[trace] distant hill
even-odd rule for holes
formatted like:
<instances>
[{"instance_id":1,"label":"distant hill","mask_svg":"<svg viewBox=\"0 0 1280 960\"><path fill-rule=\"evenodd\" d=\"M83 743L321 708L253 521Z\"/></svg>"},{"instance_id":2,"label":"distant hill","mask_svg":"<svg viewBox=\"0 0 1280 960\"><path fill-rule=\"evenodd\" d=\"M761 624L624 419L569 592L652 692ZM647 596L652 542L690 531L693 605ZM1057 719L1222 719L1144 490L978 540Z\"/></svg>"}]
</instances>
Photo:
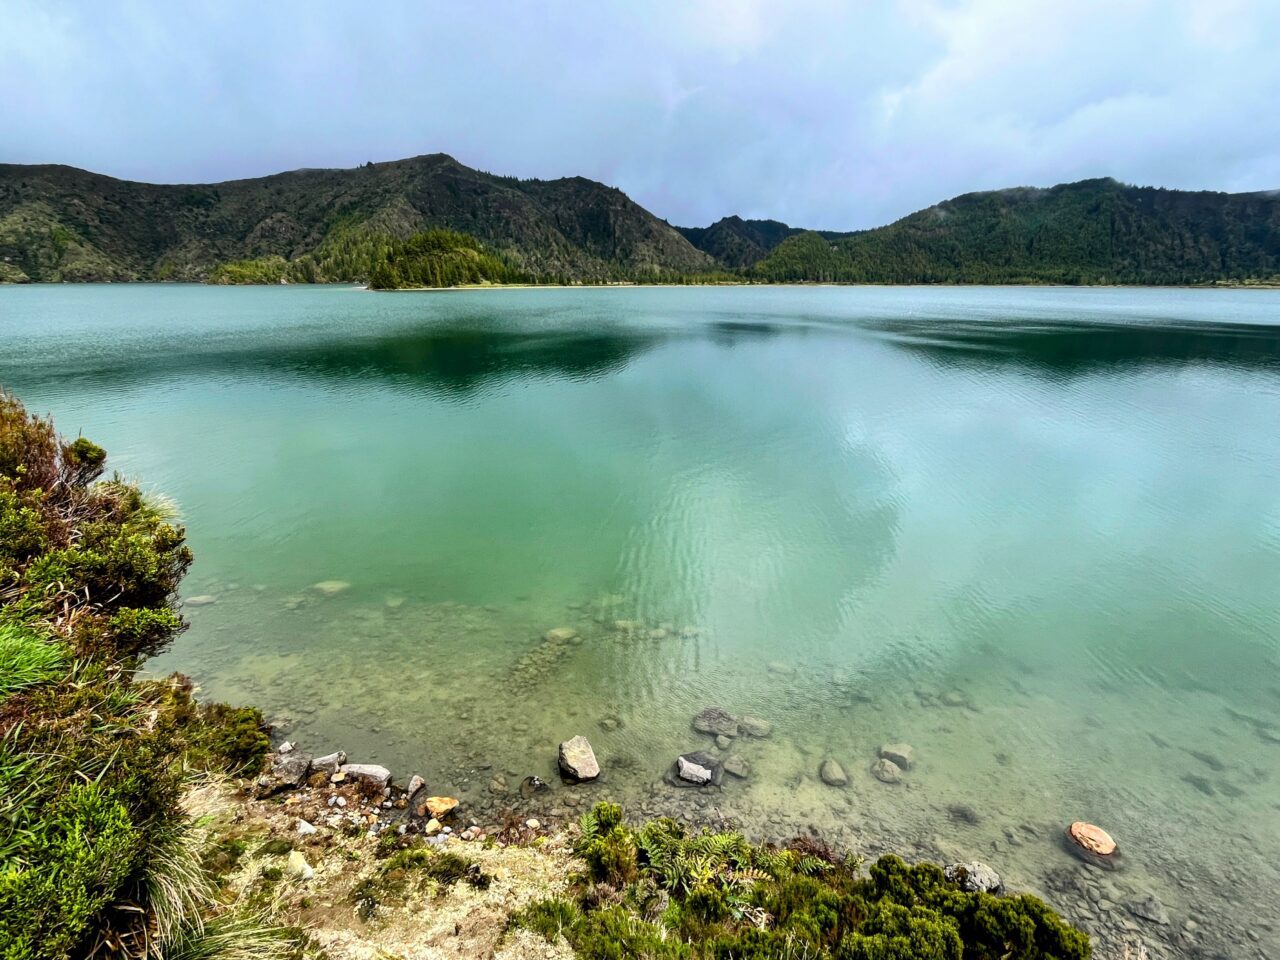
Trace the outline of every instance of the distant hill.
<instances>
[{"instance_id":1,"label":"distant hill","mask_svg":"<svg viewBox=\"0 0 1280 960\"><path fill-rule=\"evenodd\" d=\"M1022 188L967 194L912 214L892 224L833 240L810 231L789 236L747 271L749 277L773 282L810 281L870 283L993 283L1178 284L1280 277L1280 192L1237 194L1180 191L1123 185L1111 179L1097 179L1040 189Z\"/></svg>"},{"instance_id":2,"label":"distant hill","mask_svg":"<svg viewBox=\"0 0 1280 960\"><path fill-rule=\"evenodd\" d=\"M812 232L825 239L832 240L851 236L849 232L808 231L774 220L746 219L736 216L728 216L707 227L676 227L696 248L710 255L723 266L733 269L751 266L764 258L785 239L798 234Z\"/></svg>"},{"instance_id":3,"label":"distant hill","mask_svg":"<svg viewBox=\"0 0 1280 960\"><path fill-rule=\"evenodd\" d=\"M619 190L587 179L519 180L473 170L442 154L339 170L311 169L209 185L154 185L124 181L65 166L0 165L0 281L199 280L234 283L369 280L379 268L397 266L417 278L470 277L477 262L486 281L510 277L532 282L686 281L709 278L763 282L1175 284L1280 278L1280 193L1223 194L1127 186L1110 179L967 194L920 211L885 227L851 233L805 231L777 221L727 217L709 226L676 228L640 207ZM477 241L426 241L426 261L404 245L415 236L443 228Z\"/></svg>"},{"instance_id":4,"label":"distant hill","mask_svg":"<svg viewBox=\"0 0 1280 960\"><path fill-rule=\"evenodd\" d=\"M404 240L429 228L446 228L472 235L521 272L542 279L602 280L693 273L716 268L714 260L616 189L580 177L542 182L495 176L468 168L443 153L349 169L308 169L259 178L204 185L155 185L124 181L65 166L0 165L0 280L231 280L275 275L278 261L296 262L291 277L310 280L366 279L392 240ZM237 268L218 272L227 263Z\"/></svg>"}]
</instances>

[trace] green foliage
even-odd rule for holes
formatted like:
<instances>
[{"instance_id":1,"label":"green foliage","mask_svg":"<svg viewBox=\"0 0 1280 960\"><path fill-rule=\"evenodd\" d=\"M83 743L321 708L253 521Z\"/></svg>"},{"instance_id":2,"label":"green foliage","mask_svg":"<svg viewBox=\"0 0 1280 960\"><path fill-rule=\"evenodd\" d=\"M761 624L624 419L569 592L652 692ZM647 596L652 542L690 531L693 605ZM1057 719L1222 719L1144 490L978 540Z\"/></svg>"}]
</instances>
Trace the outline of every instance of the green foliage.
<instances>
[{"instance_id":1,"label":"green foliage","mask_svg":"<svg viewBox=\"0 0 1280 960\"><path fill-rule=\"evenodd\" d=\"M1069 926L1034 896L1001 897L965 891L945 879L941 869L931 863L910 866L897 857L882 857L864 877L856 860L842 860L809 841L782 848L753 846L738 834L702 832L689 836L678 823L662 818L632 830L623 823L621 809L602 803L583 817L576 852L588 866L574 900L556 899L531 904L512 921L553 941L563 936L580 957L607 960L626 957L739 960L785 957L853 960L1087 960L1091 950L1087 936ZM655 905L654 887L671 899L664 910Z\"/></svg>"},{"instance_id":2,"label":"green foliage","mask_svg":"<svg viewBox=\"0 0 1280 960\"><path fill-rule=\"evenodd\" d=\"M159 648L183 626L175 606L177 586L191 559L181 531L135 487L118 479L99 482L107 454L85 438L63 444L48 421L30 417L15 399L0 391L0 960L55 960L110 951L125 956L196 955L220 941L201 937L207 921L219 923L211 880L193 849L178 801L188 769L254 769L268 745L258 711L195 703L189 681L137 681L132 671L142 656ZM243 956L273 954L250 936L240 938Z\"/></svg>"},{"instance_id":3,"label":"green foliage","mask_svg":"<svg viewBox=\"0 0 1280 960\"><path fill-rule=\"evenodd\" d=\"M497 256L487 251L474 237L451 230L433 229L418 234L402 242L393 242L382 261L375 265L370 281L372 289L395 289L409 287L450 287L469 284L522 282L528 278Z\"/></svg>"},{"instance_id":4,"label":"green foliage","mask_svg":"<svg viewBox=\"0 0 1280 960\"><path fill-rule=\"evenodd\" d=\"M59 644L46 641L31 630L7 624L0 624L0 702L11 692L33 685L48 682L59 677L64 673L67 660L65 649Z\"/></svg>"},{"instance_id":5,"label":"green foliage","mask_svg":"<svg viewBox=\"0 0 1280 960\"><path fill-rule=\"evenodd\" d=\"M745 274L751 278L776 282L919 283L1185 284L1273 277L1280 273L1280 237L1276 199L1261 196L1195 193L1126 186L1111 180L1088 180L1047 189L1017 189L968 194L918 212L888 226L837 237L808 232L787 237Z\"/></svg>"},{"instance_id":6,"label":"green foliage","mask_svg":"<svg viewBox=\"0 0 1280 960\"><path fill-rule=\"evenodd\" d=\"M277 255L265 258L235 261L217 265L209 274L207 282L215 284L276 284L287 280L290 275L290 263L283 257Z\"/></svg>"}]
</instances>

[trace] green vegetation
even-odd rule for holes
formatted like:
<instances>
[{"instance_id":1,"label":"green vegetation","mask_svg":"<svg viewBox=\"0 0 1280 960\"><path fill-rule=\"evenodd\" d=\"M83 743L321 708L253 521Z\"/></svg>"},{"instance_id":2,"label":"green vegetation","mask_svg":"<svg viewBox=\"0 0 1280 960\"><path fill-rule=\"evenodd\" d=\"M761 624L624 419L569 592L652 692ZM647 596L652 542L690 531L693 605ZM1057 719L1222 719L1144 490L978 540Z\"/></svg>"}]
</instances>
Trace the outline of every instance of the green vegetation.
<instances>
[{"instance_id":1,"label":"green vegetation","mask_svg":"<svg viewBox=\"0 0 1280 960\"><path fill-rule=\"evenodd\" d=\"M404 241L392 243L383 260L374 267L370 281L371 288L386 290L410 287L450 287L470 284L527 282L528 278L495 255L485 250L475 238L455 231L436 229L420 233Z\"/></svg>"},{"instance_id":2,"label":"green vegetation","mask_svg":"<svg viewBox=\"0 0 1280 960\"><path fill-rule=\"evenodd\" d=\"M137 681L134 668L183 626L174 605L177 587L191 560L182 532L135 487L117 478L100 480L107 454L88 440L61 441L48 421L29 416L15 399L0 392L0 959L49 960L71 956L280 956L285 945L279 937L221 909L176 801L192 771L253 769L268 745L258 712L195 704L188 681Z\"/></svg>"},{"instance_id":3,"label":"green vegetation","mask_svg":"<svg viewBox=\"0 0 1280 960\"><path fill-rule=\"evenodd\" d=\"M816 843L799 841L786 848L752 846L738 834L688 833L677 823L663 818L633 830L624 823L619 806L600 803L583 817L576 851L586 866L572 899L538 901L517 915L513 922L553 940L563 937L586 960L733 958L835 958L849 960L1086 960L1092 954L1087 936L1067 925L1038 898L966 892L944 878L941 868L928 864L909 866L893 855L881 858L864 877L858 862L841 859Z\"/></svg>"},{"instance_id":4,"label":"green vegetation","mask_svg":"<svg viewBox=\"0 0 1280 960\"><path fill-rule=\"evenodd\" d=\"M1280 274L1280 197L1264 194L1195 193L1126 186L1111 180L1090 180L1046 189L1015 189L965 195L911 215L889 226L838 238L808 232L787 238L746 272L749 277L770 282L815 281L865 283L1197 284L1215 281L1273 277Z\"/></svg>"}]
</instances>

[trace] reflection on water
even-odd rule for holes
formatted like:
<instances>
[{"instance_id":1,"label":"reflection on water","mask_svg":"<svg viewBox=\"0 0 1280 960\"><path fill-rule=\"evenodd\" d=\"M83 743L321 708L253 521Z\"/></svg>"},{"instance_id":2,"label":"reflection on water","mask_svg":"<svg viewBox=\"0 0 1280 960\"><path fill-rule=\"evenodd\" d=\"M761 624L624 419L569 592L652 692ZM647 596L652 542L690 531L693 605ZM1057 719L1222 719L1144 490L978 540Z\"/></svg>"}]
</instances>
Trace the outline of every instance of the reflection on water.
<instances>
[{"instance_id":1,"label":"reflection on water","mask_svg":"<svg viewBox=\"0 0 1280 960\"><path fill-rule=\"evenodd\" d=\"M928 289L543 290L383 296L343 289L79 288L0 290L0 376L34 408L107 445L117 467L142 476L181 503L198 560L186 589L217 601L191 610L192 628L153 667L192 672L210 695L262 704L309 748L341 747L464 797L478 817L522 802L515 787L529 773L553 780L556 742L578 732L590 737L606 770L600 785L555 791L537 812L555 821L608 794L640 812L735 818L760 837L820 830L855 851L990 861L1015 886L1038 891L1096 933L1106 952L1143 938L1156 955L1249 957L1276 950L1280 851L1280 376L1280 296L1260 292ZM663 774L676 753L697 747L736 757L750 773L711 795L667 786ZM1062 850L1061 829L1080 817L1102 823L1122 841L1127 867L1098 876ZM709 704L770 720L773 736L714 745L689 725ZM885 785L869 774L879 744L909 741L918 759L901 784ZM845 789L822 784L816 770L828 756L851 772ZM1171 920L1159 925L1127 909L1153 893ZM312 588L320 580L351 584L332 596Z\"/></svg>"}]
</instances>

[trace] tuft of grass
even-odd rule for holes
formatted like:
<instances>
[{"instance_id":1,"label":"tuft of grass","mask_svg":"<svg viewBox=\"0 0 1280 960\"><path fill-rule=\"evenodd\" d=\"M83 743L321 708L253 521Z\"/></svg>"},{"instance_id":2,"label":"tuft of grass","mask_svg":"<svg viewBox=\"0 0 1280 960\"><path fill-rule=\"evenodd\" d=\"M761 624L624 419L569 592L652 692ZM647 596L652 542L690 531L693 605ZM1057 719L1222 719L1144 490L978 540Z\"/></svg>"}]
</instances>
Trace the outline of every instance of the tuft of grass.
<instances>
[{"instance_id":1,"label":"tuft of grass","mask_svg":"<svg viewBox=\"0 0 1280 960\"><path fill-rule=\"evenodd\" d=\"M31 630L9 624L0 624L0 700L17 690L55 680L65 672L68 659L66 651L62 645L44 640Z\"/></svg>"}]
</instances>

